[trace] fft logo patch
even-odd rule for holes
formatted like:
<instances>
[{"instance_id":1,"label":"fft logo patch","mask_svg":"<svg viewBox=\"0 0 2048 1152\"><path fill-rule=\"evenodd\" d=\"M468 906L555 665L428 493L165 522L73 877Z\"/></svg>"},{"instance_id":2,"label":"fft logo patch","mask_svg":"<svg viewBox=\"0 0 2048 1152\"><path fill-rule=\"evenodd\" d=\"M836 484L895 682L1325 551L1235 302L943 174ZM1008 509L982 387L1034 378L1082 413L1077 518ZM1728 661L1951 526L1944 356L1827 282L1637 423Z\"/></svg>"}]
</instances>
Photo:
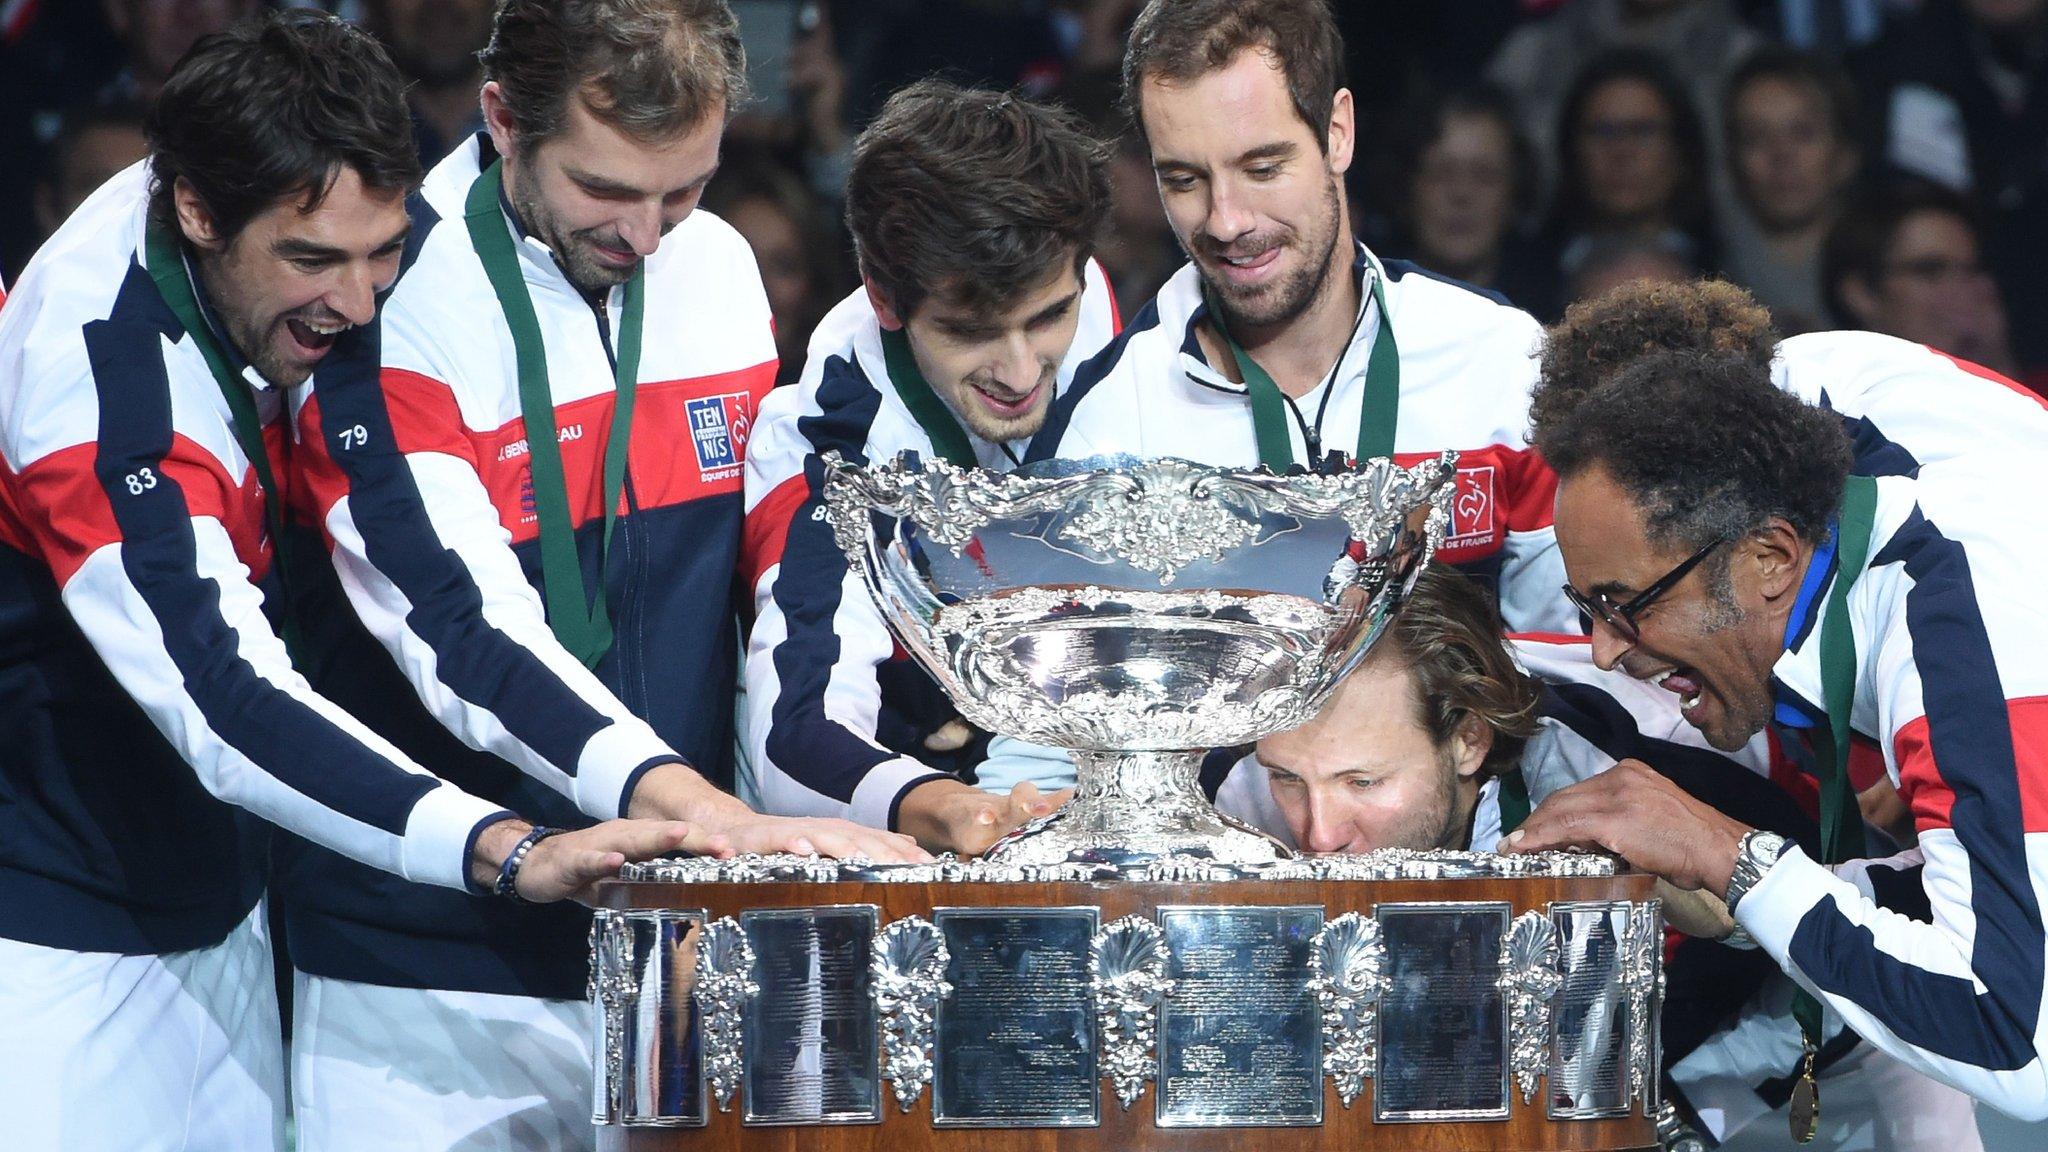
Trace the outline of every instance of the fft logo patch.
<instances>
[{"instance_id":1,"label":"fft logo patch","mask_svg":"<svg viewBox=\"0 0 2048 1152\"><path fill-rule=\"evenodd\" d=\"M706 482L728 480L740 474L745 445L751 423L751 396L745 391L687 400L686 409L701 477Z\"/></svg>"},{"instance_id":2,"label":"fft logo patch","mask_svg":"<svg viewBox=\"0 0 2048 1152\"><path fill-rule=\"evenodd\" d=\"M1490 465L1458 469L1447 545L1471 545L1493 543L1496 533L1495 512L1497 495L1495 466Z\"/></svg>"}]
</instances>

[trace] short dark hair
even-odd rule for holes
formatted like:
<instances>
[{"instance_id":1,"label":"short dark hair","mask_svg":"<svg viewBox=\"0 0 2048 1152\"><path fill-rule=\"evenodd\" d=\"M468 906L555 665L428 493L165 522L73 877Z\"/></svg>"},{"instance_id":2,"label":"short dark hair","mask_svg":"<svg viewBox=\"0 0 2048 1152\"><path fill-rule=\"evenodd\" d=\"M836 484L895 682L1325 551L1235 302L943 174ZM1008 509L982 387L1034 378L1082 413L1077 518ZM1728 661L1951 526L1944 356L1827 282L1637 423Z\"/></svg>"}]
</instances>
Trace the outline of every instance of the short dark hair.
<instances>
[{"instance_id":1,"label":"short dark hair","mask_svg":"<svg viewBox=\"0 0 2048 1152\"><path fill-rule=\"evenodd\" d=\"M1874 287L1885 275L1889 252L1898 231L1910 217L1923 213L1943 213L1963 223L1973 236L1982 237L1979 217L1970 200L1958 192L1919 178L1899 177L1870 185L1853 197L1826 237L1821 254L1821 275L1824 301L1837 323L1848 325L1860 323L1849 310L1840 291L1840 283L1852 277Z\"/></svg>"},{"instance_id":2,"label":"short dark hair","mask_svg":"<svg viewBox=\"0 0 2048 1152\"><path fill-rule=\"evenodd\" d=\"M286 196L304 194L306 212L316 208L343 169L355 171L367 187L381 191L410 191L423 177L399 74L375 39L338 18L309 10L260 15L200 40L177 65L150 110L144 129L152 151L151 212L166 225L174 222L172 190L183 179L205 205L224 239L234 239L252 218Z\"/></svg>"},{"instance_id":3,"label":"short dark hair","mask_svg":"<svg viewBox=\"0 0 2048 1152\"><path fill-rule=\"evenodd\" d=\"M1563 480L1600 466L1635 500L1645 517L1650 540L1691 550L1752 532L1774 517L1784 519L1805 541L1819 542L1837 508L1852 458L1848 436L1839 417L1775 386L1767 366L1741 351L1655 350L1632 360L1571 405L1546 402L1540 381L1533 443Z\"/></svg>"},{"instance_id":4,"label":"short dark hair","mask_svg":"<svg viewBox=\"0 0 2048 1152\"><path fill-rule=\"evenodd\" d=\"M1693 100L1665 57L1652 49L1612 48L1592 57L1575 77L1564 99L1558 121L1559 183L1551 216L1564 227L1575 230L1597 224L1582 169L1575 154L1577 134L1594 96L1605 86L1622 81L1640 82L1655 91L1670 117L1674 151L1682 168L1671 208L1672 224L1692 232L1704 228L1708 209L1707 190L1708 164L1705 132Z\"/></svg>"},{"instance_id":5,"label":"short dark hair","mask_svg":"<svg viewBox=\"0 0 2048 1152\"><path fill-rule=\"evenodd\" d=\"M1072 113L1009 95L927 78L896 92L856 142L847 184L846 218L863 274L876 284L905 319L931 294L941 291L979 313L1000 309L1031 287L1055 259L1070 255L1077 272L1092 253L1111 209L1107 150Z\"/></svg>"},{"instance_id":6,"label":"short dark hair","mask_svg":"<svg viewBox=\"0 0 2048 1152\"><path fill-rule=\"evenodd\" d=\"M1432 563L1423 569L1408 600L1372 653L1374 658L1396 657L1415 678L1422 722L1435 747L1446 744L1468 717L1477 719L1493 731L1492 743L1481 765L1480 780L1498 775L1514 765L1540 725L1537 715L1539 695L1536 683L1519 669L1503 641L1503 626L1493 596L1476 582L1444 564Z\"/></svg>"},{"instance_id":7,"label":"short dark hair","mask_svg":"<svg viewBox=\"0 0 2048 1152\"><path fill-rule=\"evenodd\" d=\"M567 119L570 98L580 96L597 119L640 140L670 140L694 128L716 109L728 117L747 98L746 63L737 20L725 0L500 0L489 45L479 54L487 80L498 82L518 134L530 143L542 142L558 133Z\"/></svg>"},{"instance_id":8,"label":"short dark hair","mask_svg":"<svg viewBox=\"0 0 2048 1152\"><path fill-rule=\"evenodd\" d=\"M1769 79L1805 87L1819 95L1826 106L1830 128L1839 140L1854 147L1858 140L1858 103L1855 88L1842 69L1816 54L1783 45L1765 45L1752 52L1730 76L1722 90L1723 125L1731 145L1733 141L1735 104L1742 93L1753 83Z\"/></svg>"},{"instance_id":9,"label":"short dark hair","mask_svg":"<svg viewBox=\"0 0 2048 1152\"><path fill-rule=\"evenodd\" d=\"M1150 0L1133 23L1123 62L1124 97L1134 123L1143 135L1140 89L1148 78L1181 83L1226 66L1242 51L1253 48L1271 56L1285 77L1293 108L1324 150L1336 94L1344 85L1344 45L1327 0Z\"/></svg>"},{"instance_id":10,"label":"short dark hair","mask_svg":"<svg viewBox=\"0 0 2048 1152\"><path fill-rule=\"evenodd\" d=\"M1779 339L1768 311L1745 290L1721 280L1697 280L1686 284L1640 282L1621 286L1597 298L1572 304L1561 322L1547 329L1540 355L1540 380L1532 398L1531 421L1538 426L1553 424L1592 392L1638 359L1663 350L1738 354L1767 374Z\"/></svg>"}]
</instances>

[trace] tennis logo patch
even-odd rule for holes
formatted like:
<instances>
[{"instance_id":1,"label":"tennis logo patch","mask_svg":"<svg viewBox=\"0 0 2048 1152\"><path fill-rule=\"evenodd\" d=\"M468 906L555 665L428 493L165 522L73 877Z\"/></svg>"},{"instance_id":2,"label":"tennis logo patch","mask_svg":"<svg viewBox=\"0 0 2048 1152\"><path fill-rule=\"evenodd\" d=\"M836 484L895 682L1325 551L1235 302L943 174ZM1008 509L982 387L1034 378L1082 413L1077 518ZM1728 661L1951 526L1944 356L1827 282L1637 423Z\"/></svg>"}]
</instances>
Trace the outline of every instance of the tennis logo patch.
<instances>
[{"instance_id":1,"label":"tennis logo patch","mask_svg":"<svg viewBox=\"0 0 2048 1152\"><path fill-rule=\"evenodd\" d=\"M1496 469L1490 465L1457 469L1455 493L1453 497L1447 545L1467 545L1492 543L1495 537L1496 485Z\"/></svg>"},{"instance_id":2,"label":"tennis logo patch","mask_svg":"<svg viewBox=\"0 0 2048 1152\"><path fill-rule=\"evenodd\" d=\"M744 391L688 400L686 409L701 478L707 482L731 479L739 475L751 422L751 395Z\"/></svg>"}]
</instances>

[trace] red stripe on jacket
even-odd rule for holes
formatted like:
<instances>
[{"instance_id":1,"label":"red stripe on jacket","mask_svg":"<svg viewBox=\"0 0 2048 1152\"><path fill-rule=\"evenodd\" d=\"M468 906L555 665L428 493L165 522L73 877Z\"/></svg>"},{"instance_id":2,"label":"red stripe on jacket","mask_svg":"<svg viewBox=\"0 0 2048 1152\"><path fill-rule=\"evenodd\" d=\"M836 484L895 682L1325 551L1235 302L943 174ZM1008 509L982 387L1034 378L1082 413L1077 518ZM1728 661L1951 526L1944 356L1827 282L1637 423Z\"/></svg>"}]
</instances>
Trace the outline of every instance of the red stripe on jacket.
<instances>
[{"instance_id":1,"label":"red stripe on jacket","mask_svg":"<svg viewBox=\"0 0 2048 1152\"><path fill-rule=\"evenodd\" d=\"M1458 452L1457 483L1446 540L1436 556L1448 564L1466 563L1494 555L1503 547L1507 533L1539 530L1551 526L1557 483L1556 475L1532 448L1518 449L1496 444ZM1393 460L1404 467L1436 459L1437 453L1396 453Z\"/></svg>"},{"instance_id":2,"label":"red stripe on jacket","mask_svg":"<svg viewBox=\"0 0 2048 1152\"><path fill-rule=\"evenodd\" d=\"M12 542L23 552L40 557L62 588L93 553L122 539L108 495L97 472L98 444L89 442L54 451L0 482L6 516L0 519L17 536ZM210 517L223 524L238 557L257 580L268 570L271 552L265 521L264 498L252 467L236 485L213 454L182 434L174 434L169 452L160 460L141 465L114 482L153 486L168 479L178 484L191 517ZM263 430L275 474L282 476L282 429L274 424Z\"/></svg>"},{"instance_id":3,"label":"red stripe on jacket","mask_svg":"<svg viewBox=\"0 0 2048 1152\"><path fill-rule=\"evenodd\" d=\"M683 380L641 383L636 390L628 468L639 508L644 511L742 491L745 446L761 396L773 385L775 362L769 361L745 369ZM537 538L538 526L524 418L484 432L465 428L452 391L442 382L415 372L386 368L380 381L387 412L400 453L445 453L467 462L478 475L515 545ZM573 528L601 518L604 457L609 442L615 395L609 392L557 405L554 416ZM310 399L300 414L301 441L312 448L302 469L309 479L308 503L320 522L348 490L345 477L325 450L316 402ZM622 492L619 513L627 510Z\"/></svg>"},{"instance_id":4,"label":"red stripe on jacket","mask_svg":"<svg viewBox=\"0 0 2048 1152\"><path fill-rule=\"evenodd\" d=\"M2023 829L2027 833L2048 832L2048 696L2006 700ZM1923 716L1901 727L1892 740L1900 777L1900 794L1912 810L1917 831L1951 827L1955 794L1943 778L1931 745L1928 720Z\"/></svg>"}]
</instances>

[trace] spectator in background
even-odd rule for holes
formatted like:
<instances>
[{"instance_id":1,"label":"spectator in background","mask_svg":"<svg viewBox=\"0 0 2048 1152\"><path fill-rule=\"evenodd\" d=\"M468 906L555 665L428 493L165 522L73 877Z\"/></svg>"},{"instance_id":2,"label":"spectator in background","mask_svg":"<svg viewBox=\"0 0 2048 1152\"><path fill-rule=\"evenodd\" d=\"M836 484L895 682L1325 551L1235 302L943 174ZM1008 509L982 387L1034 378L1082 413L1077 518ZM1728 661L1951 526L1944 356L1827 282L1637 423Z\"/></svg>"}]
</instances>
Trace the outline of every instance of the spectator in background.
<instances>
[{"instance_id":1,"label":"spectator in background","mask_svg":"<svg viewBox=\"0 0 2048 1152\"><path fill-rule=\"evenodd\" d=\"M108 88L108 94L131 97L146 103L154 99L175 65L199 38L222 30L259 9L258 0L102 0L107 25L123 45L126 55L125 67Z\"/></svg>"},{"instance_id":2,"label":"spectator in background","mask_svg":"<svg viewBox=\"0 0 2048 1152\"><path fill-rule=\"evenodd\" d=\"M1184 258L1162 208L1148 151L1143 141L1133 131L1101 131L1097 133L1112 143L1110 170L1112 184L1111 225L1094 253L1113 287L1119 317L1133 317L1159 290L1178 268Z\"/></svg>"},{"instance_id":3,"label":"spectator in background","mask_svg":"<svg viewBox=\"0 0 2048 1152\"><path fill-rule=\"evenodd\" d=\"M760 151L728 155L719 173L706 190L700 206L730 223L746 240L755 254L773 319L779 366L776 384L794 383L803 369L809 337L827 307L852 287L855 279L832 258L838 247L824 224L825 210L798 174Z\"/></svg>"},{"instance_id":4,"label":"spectator in background","mask_svg":"<svg viewBox=\"0 0 2048 1152\"><path fill-rule=\"evenodd\" d=\"M1570 87L1584 68L1611 48L1626 47L1659 52L1688 91L1694 106L1715 114L1724 82L1739 63L1765 41L1741 20L1728 0L1565 0L1554 14L1513 31L1489 65L1486 78L1508 90L1521 114L1524 131L1545 160L1564 155L1555 136ZM1718 124L1713 124L1708 139L1719 139Z\"/></svg>"},{"instance_id":5,"label":"spectator in background","mask_svg":"<svg viewBox=\"0 0 2048 1152\"><path fill-rule=\"evenodd\" d=\"M1875 187L1851 205L1830 233L1822 256L1829 306L1842 326L1866 329L1917 342L2010 376L2016 371L2008 339L2007 316L1997 288L1981 262L1978 227L1969 201L1952 190L1919 180L1900 180Z\"/></svg>"},{"instance_id":6,"label":"spectator in background","mask_svg":"<svg viewBox=\"0 0 2048 1152\"><path fill-rule=\"evenodd\" d=\"M1675 248L1666 237L1647 237L1624 233L1608 233L1593 238L1579 248L1567 273L1568 301L1572 303L1597 298L1620 286L1639 282L1683 284L1699 273L1685 253Z\"/></svg>"},{"instance_id":7,"label":"spectator in background","mask_svg":"<svg viewBox=\"0 0 2048 1152\"><path fill-rule=\"evenodd\" d=\"M88 196L117 173L144 158L149 151L143 128L144 109L134 101L116 99L91 103L66 113L37 177L32 201L39 243L48 238Z\"/></svg>"},{"instance_id":8,"label":"spectator in background","mask_svg":"<svg viewBox=\"0 0 2048 1152\"><path fill-rule=\"evenodd\" d=\"M1920 13L1895 23L1873 47L1851 59L1852 72L1866 98L1875 133L1873 153L1894 169L1923 177L1971 196L1982 214L1993 270L2018 316L2048 319L2048 146L2048 0L1928 0ZM2017 331L2019 360L2037 370L2048 367L2048 322L2022 323Z\"/></svg>"},{"instance_id":9,"label":"spectator in background","mask_svg":"<svg viewBox=\"0 0 2048 1152\"><path fill-rule=\"evenodd\" d=\"M1730 175L1740 209L1722 215L1719 254L1722 269L1767 307L1781 332L1796 334L1828 327L1820 273L1820 251L1858 169L1855 121L1855 94L1840 71L1812 55L1785 48L1764 48L1746 62L1731 79L1723 104Z\"/></svg>"},{"instance_id":10,"label":"spectator in background","mask_svg":"<svg viewBox=\"0 0 2048 1152\"><path fill-rule=\"evenodd\" d=\"M410 82L406 95L422 165L429 168L470 135L484 128L478 95L483 81L481 65L476 55L489 41L494 0L365 0L363 24L383 42L395 65Z\"/></svg>"},{"instance_id":11,"label":"spectator in background","mask_svg":"<svg viewBox=\"0 0 2048 1152\"><path fill-rule=\"evenodd\" d=\"M1632 49L1618 49L1589 61L1567 96L1560 119L1560 183L1543 239L1565 278L1585 262L1587 247L1606 237L1629 236L1664 246L1692 267L1708 268L1708 161L1701 124L1687 93L1655 53Z\"/></svg>"},{"instance_id":12,"label":"spectator in background","mask_svg":"<svg viewBox=\"0 0 2048 1152\"><path fill-rule=\"evenodd\" d=\"M1505 295L1516 306L1543 317L1561 311L1554 266L1545 261L1518 227L1535 202L1536 161L1533 150L1518 130L1513 110L1504 94L1488 85L1455 90L1406 118L1391 173L1399 189L1394 206L1400 232L1393 249L1426 268Z\"/></svg>"}]
</instances>

